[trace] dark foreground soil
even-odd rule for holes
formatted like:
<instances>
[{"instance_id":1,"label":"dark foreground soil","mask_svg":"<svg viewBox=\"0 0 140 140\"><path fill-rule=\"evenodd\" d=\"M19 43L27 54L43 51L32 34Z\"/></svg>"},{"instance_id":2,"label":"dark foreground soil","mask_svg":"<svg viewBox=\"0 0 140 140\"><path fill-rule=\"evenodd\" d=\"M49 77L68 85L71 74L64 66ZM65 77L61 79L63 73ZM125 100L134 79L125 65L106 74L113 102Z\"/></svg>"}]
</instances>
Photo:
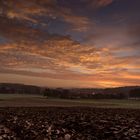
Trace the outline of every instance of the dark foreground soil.
<instances>
[{"instance_id":1,"label":"dark foreground soil","mask_svg":"<svg viewBox=\"0 0 140 140\"><path fill-rule=\"evenodd\" d=\"M105 109L101 108L79 107L49 107L23 108L0 108L0 140L131 140L140 140L140 110L120 109Z\"/></svg>"}]
</instances>

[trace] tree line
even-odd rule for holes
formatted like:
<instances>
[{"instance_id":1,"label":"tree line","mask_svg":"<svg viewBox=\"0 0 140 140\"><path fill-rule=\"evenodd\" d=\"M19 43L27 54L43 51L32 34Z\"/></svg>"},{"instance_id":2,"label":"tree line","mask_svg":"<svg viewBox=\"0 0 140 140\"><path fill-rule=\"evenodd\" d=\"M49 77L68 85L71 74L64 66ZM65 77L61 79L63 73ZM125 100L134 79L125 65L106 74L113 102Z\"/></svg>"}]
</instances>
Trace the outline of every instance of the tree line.
<instances>
[{"instance_id":1,"label":"tree line","mask_svg":"<svg viewBox=\"0 0 140 140\"><path fill-rule=\"evenodd\" d=\"M123 99L136 98L140 98L140 88L130 90L129 92L125 93L124 92L112 93L113 92L107 93L102 92L96 93L85 93L69 90L71 89L49 89L49 88L47 89L43 92L45 97L46 95L49 98L56 98L71 99L80 99L78 98L85 99L93 99L91 98L96 99Z\"/></svg>"},{"instance_id":2,"label":"tree line","mask_svg":"<svg viewBox=\"0 0 140 140\"><path fill-rule=\"evenodd\" d=\"M44 88L36 86L19 84L13 84L3 83L5 84L0 84L0 93L9 94L31 94L42 95L48 98L55 98L72 99L81 99L79 98L88 99L123 99L136 98L140 98L140 87L128 87L110 88L103 89L87 88L72 89L54 88Z\"/></svg>"}]
</instances>

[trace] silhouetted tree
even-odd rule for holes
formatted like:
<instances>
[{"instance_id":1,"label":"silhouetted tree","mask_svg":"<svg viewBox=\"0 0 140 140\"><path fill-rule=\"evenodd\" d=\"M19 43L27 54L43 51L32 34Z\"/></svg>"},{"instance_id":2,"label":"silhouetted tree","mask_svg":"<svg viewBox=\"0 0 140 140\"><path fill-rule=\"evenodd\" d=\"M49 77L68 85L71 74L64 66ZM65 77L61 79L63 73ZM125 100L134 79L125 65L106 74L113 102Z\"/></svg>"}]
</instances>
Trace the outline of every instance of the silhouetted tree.
<instances>
[{"instance_id":1,"label":"silhouetted tree","mask_svg":"<svg viewBox=\"0 0 140 140\"><path fill-rule=\"evenodd\" d=\"M131 90L129 96L132 97L139 97L140 99L140 88L135 89Z\"/></svg>"}]
</instances>

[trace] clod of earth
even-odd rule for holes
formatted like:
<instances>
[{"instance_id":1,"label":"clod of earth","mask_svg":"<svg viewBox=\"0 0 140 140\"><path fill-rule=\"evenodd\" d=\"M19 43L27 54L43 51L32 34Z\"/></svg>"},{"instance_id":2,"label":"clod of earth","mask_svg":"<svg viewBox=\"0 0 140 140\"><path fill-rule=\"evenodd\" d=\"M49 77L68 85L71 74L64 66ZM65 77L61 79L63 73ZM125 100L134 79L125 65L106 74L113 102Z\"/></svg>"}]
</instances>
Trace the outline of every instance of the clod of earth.
<instances>
[{"instance_id":1,"label":"clod of earth","mask_svg":"<svg viewBox=\"0 0 140 140\"><path fill-rule=\"evenodd\" d=\"M115 140L113 139L120 140L140 140L140 110L130 109L108 109L102 108L80 107L71 107L67 108L63 107L37 107L35 108L32 107L28 108L0 108L0 140Z\"/></svg>"}]
</instances>

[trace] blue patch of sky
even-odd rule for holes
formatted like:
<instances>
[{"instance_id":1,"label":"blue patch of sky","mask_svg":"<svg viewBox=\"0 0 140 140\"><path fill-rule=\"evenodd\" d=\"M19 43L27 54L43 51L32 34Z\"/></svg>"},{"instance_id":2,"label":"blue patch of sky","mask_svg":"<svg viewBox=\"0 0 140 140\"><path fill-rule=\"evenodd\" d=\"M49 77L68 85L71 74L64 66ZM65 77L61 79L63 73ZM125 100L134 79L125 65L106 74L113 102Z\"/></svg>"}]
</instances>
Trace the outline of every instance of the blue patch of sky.
<instances>
[{"instance_id":1,"label":"blue patch of sky","mask_svg":"<svg viewBox=\"0 0 140 140\"><path fill-rule=\"evenodd\" d=\"M68 31L70 27L70 25L66 23L61 19L55 18L56 17L52 18L47 16L34 16L36 17L32 17L39 22L35 23L31 23L28 25L34 29L37 29L47 33L56 34L64 36L69 35L69 31Z\"/></svg>"},{"instance_id":2,"label":"blue patch of sky","mask_svg":"<svg viewBox=\"0 0 140 140\"><path fill-rule=\"evenodd\" d=\"M8 40L4 37L0 36L0 44L3 44L8 42Z\"/></svg>"},{"instance_id":3,"label":"blue patch of sky","mask_svg":"<svg viewBox=\"0 0 140 140\"><path fill-rule=\"evenodd\" d=\"M55 20L50 21L49 28L48 26L48 31L55 34L66 35L68 35L69 24L65 23L63 20L59 19L55 19Z\"/></svg>"},{"instance_id":4,"label":"blue patch of sky","mask_svg":"<svg viewBox=\"0 0 140 140\"><path fill-rule=\"evenodd\" d=\"M99 23L102 25L114 25L119 26L119 24L122 28L123 24L125 27L127 24L136 22L139 18L140 19L139 13L140 11L139 4L140 6L140 1L138 0L133 1L131 0L127 0L127 3L126 1L118 0L119 1L115 1L111 4L105 7L99 9L97 13L96 11L96 19L101 22Z\"/></svg>"},{"instance_id":5,"label":"blue patch of sky","mask_svg":"<svg viewBox=\"0 0 140 140\"><path fill-rule=\"evenodd\" d=\"M72 25L71 25L68 23L67 23L64 21L60 19L56 19L56 20L51 21L47 30L49 33L56 34L64 36L70 36L73 40L81 42L83 38L85 35L83 33L75 31L73 31L73 29Z\"/></svg>"},{"instance_id":6,"label":"blue patch of sky","mask_svg":"<svg viewBox=\"0 0 140 140\"><path fill-rule=\"evenodd\" d=\"M124 51L115 52L115 55L119 57L128 57L135 56L139 56L139 53L136 51L129 50L129 51L126 50Z\"/></svg>"}]
</instances>

